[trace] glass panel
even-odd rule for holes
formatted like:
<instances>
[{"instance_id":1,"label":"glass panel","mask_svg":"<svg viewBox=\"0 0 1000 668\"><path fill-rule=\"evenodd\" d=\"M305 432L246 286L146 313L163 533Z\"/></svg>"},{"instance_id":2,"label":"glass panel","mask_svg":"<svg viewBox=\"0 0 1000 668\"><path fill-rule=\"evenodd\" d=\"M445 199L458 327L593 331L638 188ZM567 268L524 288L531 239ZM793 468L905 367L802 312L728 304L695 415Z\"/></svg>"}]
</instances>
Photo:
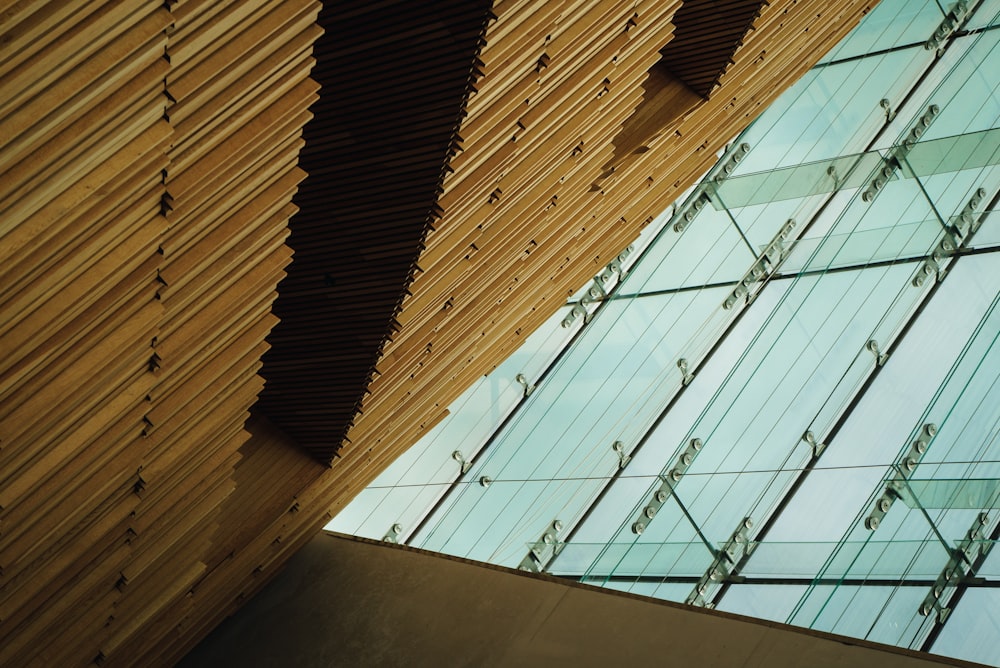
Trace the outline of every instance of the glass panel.
<instances>
[{"instance_id":1,"label":"glass panel","mask_svg":"<svg viewBox=\"0 0 1000 668\"><path fill-rule=\"evenodd\" d=\"M836 63L812 70L787 92L741 136L739 141L749 143L752 149L736 168L734 175L765 171L864 151L885 122L885 112L879 103L884 98L897 105L922 72L932 63L934 55L921 45L862 59Z\"/></svg>"},{"instance_id":2,"label":"glass panel","mask_svg":"<svg viewBox=\"0 0 1000 668\"><path fill-rule=\"evenodd\" d=\"M846 542L780 542L764 541L754 547L751 558L741 574L748 578L802 578L811 580L824 571L834 581L845 579L881 580L934 580L939 574L947 557L936 537L926 540L870 540Z\"/></svg>"},{"instance_id":3,"label":"glass panel","mask_svg":"<svg viewBox=\"0 0 1000 668\"><path fill-rule=\"evenodd\" d=\"M703 574L713 555L702 541L669 543L587 543L573 542L566 545L553 565L552 572L557 575L580 576L586 574L584 581L594 583L629 580L646 575L659 576L669 573L671 578L698 578Z\"/></svg>"},{"instance_id":4,"label":"glass panel","mask_svg":"<svg viewBox=\"0 0 1000 668\"><path fill-rule=\"evenodd\" d=\"M978 662L990 665L1000 665L1000 594L1000 589L992 588L970 588L964 593L960 604L950 614L950 618L931 648L933 653L965 660Z\"/></svg>"},{"instance_id":5,"label":"glass panel","mask_svg":"<svg viewBox=\"0 0 1000 668\"><path fill-rule=\"evenodd\" d=\"M983 540L981 550L987 553L987 557L981 567L976 571L976 575L983 578L988 581L1000 581L1000 548L997 540Z\"/></svg>"},{"instance_id":6,"label":"glass panel","mask_svg":"<svg viewBox=\"0 0 1000 668\"><path fill-rule=\"evenodd\" d=\"M922 177L930 175L984 167L997 164L1000 160L1000 129L990 129L977 132L917 142L905 158L910 172Z\"/></svg>"},{"instance_id":7,"label":"glass panel","mask_svg":"<svg viewBox=\"0 0 1000 668\"><path fill-rule=\"evenodd\" d=\"M912 508L935 509L991 509L1000 506L1000 479L908 479L905 484L895 487L900 494L902 501Z\"/></svg>"},{"instance_id":8,"label":"glass panel","mask_svg":"<svg viewBox=\"0 0 1000 668\"><path fill-rule=\"evenodd\" d=\"M993 65L999 57L1000 31L992 30L955 38L943 56L914 92L904 109L899 110L895 119L881 136L876 147L881 148L898 143L909 133L917 118L926 112L929 105L937 105L940 111L920 137L925 141L994 129L998 126L1000 103L997 92L1000 81L1000 69Z\"/></svg>"},{"instance_id":9,"label":"glass panel","mask_svg":"<svg viewBox=\"0 0 1000 668\"><path fill-rule=\"evenodd\" d=\"M381 539L397 524L401 530L396 540L404 540L416 527L426 513L460 475L462 465L452 456L458 451L464 460L471 461L497 428L523 399L524 387L515 380L520 372L533 384L572 334L572 330L561 327L561 322L570 310L564 307L536 332L489 376L481 378L450 406L448 415L415 444L394 461L371 485L325 527L330 530Z\"/></svg>"},{"instance_id":10,"label":"glass panel","mask_svg":"<svg viewBox=\"0 0 1000 668\"><path fill-rule=\"evenodd\" d=\"M803 585L780 585L776 584L758 585L741 585L731 585L718 605L717 609L727 612L780 622L784 622L807 588Z\"/></svg>"},{"instance_id":11,"label":"glass panel","mask_svg":"<svg viewBox=\"0 0 1000 668\"><path fill-rule=\"evenodd\" d=\"M604 485L604 479L618 469L619 459L611 445L620 440L628 453L671 395L681 387L682 376L676 362L685 355L696 360L686 349L711 346L712 334L704 328L721 309L722 289L609 301L539 387L464 479L474 482L485 476L493 480L538 481L515 494L496 482L485 489L473 484L459 491L432 527L414 544L480 559L495 559L500 545L506 545L504 564L521 560L512 547L536 540L546 525L558 517L569 526ZM532 510L528 518L511 508L523 506ZM450 535L456 531L470 534L464 537Z\"/></svg>"},{"instance_id":12,"label":"glass panel","mask_svg":"<svg viewBox=\"0 0 1000 668\"><path fill-rule=\"evenodd\" d=\"M867 183L870 173L883 164L882 156L877 151L844 156L767 171L728 178L715 186L716 208L722 208L718 201L733 209L747 206L800 198L812 195L832 192L837 189L854 188ZM939 153L944 149L939 147Z\"/></svg>"},{"instance_id":13,"label":"glass panel","mask_svg":"<svg viewBox=\"0 0 1000 668\"><path fill-rule=\"evenodd\" d=\"M882 260L919 257L928 254L943 236L944 228L922 192L919 184L912 180L888 181L874 201L866 202L859 196L854 198L842 213L835 218L830 216L811 227L798 242L782 267L783 273L863 265Z\"/></svg>"},{"instance_id":14,"label":"glass panel","mask_svg":"<svg viewBox=\"0 0 1000 668\"><path fill-rule=\"evenodd\" d=\"M945 17L936 0L882 0L868 16L843 41L820 61L824 63L892 48L902 45L922 44L933 32Z\"/></svg>"},{"instance_id":15,"label":"glass panel","mask_svg":"<svg viewBox=\"0 0 1000 668\"><path fill-rule=\"evenodd\" d=\"M988 208L985 213L983 219L983 223L969 244L970 247L983 249L1000 246L1000 218L995 208Z\"/></svg>"},{"instance_id":16,"label":"glass panel","mask_svg":"<svg viewBox=\"0 0 1000 668\"><path fill-rule=\"evenodd\" d=\"M977 9L966 25L966 29L971 30L981 29L990 26L996 26L1000 25L1000 0L984 0Z\"/></svg>"},{"instance_id":17,"label":"glass panel","mask_svg":"<svg viewBox=\"0 0 1000 668\"><path fill-rule=\"evenodd\" d=\"M626 295L678 288L738 281L756 258L756 253L746 245L726 213L714 210L711 206L705 206L681 234L669 228L663 234L674 238L662 239L624 281L621 293Z\"/></svg>"}]
</instances>

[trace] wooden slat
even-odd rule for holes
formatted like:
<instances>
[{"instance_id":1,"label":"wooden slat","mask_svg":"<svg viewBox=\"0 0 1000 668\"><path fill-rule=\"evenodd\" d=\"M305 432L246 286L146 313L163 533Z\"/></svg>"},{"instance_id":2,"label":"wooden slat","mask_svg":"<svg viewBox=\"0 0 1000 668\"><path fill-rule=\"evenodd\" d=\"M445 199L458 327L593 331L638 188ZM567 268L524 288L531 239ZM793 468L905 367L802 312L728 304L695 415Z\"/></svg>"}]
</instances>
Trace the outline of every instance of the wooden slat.
<instances>
[{"instance_id":1,"label":"wooden slat","mask_svg":"<svg viewBox=\"0 0 1000 668\"><path fill-rule=\"evenodd\" d=\"M260 358L276 319L268 312L292 252L285 245L294 192L305 174L295 166L316 85L308 80L319 3L266 1L157 3L127 2L19 2L0 13L0 212L0 573L0 665L131 664L192 609L178 603L205 571L221 537L216 519L237 485L235 470L249 434L242 427L261 387ZM152 619L165 631L150 633Z\"/></svg>"}]
</instances>

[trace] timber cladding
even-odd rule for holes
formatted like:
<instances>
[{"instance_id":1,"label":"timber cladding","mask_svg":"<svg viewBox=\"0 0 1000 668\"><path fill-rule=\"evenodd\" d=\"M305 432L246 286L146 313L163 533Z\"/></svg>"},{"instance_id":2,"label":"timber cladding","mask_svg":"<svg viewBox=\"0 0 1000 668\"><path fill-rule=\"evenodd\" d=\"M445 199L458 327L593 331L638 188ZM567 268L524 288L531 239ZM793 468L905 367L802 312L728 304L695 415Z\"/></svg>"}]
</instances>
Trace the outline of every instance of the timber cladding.
<instances>
[{"instance_id":1,"label":"timber cladding","mask_svg":"<svg viewBox=\"0 0 1000 668\"><path fill-rule=\"evenodd\" d=\"M873 2L754 2L478 1L329 3L305 0L21 1L0 6L0 665L169 665L265 582L285 560L399 453L436 423L465 386L496 365L714 161L717 150L854 24Z\"/></svg>"}]
</instances>

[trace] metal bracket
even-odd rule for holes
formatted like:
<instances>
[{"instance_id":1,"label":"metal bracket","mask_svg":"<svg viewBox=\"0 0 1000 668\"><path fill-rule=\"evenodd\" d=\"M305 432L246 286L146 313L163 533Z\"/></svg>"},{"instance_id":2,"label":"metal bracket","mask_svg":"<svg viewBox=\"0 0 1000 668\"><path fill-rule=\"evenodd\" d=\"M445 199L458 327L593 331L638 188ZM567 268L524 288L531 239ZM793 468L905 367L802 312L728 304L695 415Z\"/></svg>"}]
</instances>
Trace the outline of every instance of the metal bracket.
<instances>
[{"instance_id":1,"label":"metal bracket","mask_svg":"<svg viewBox=\"0 0 1000 668\"><path fill-rule=\"evenodd\" d=\"M899 167L899 163L895 160L891 158L885 161L885 162L862 195L862 200L866 202L871 202L875 197L895 174Z\"/></svg>"},{"instance_id":2,"label":"metal bracket","mask_svg":"<svg viewBox=\"0 0 1000 668\"><path fill-rule=\"evenodd\" d=\"M612 449L616 454L619 460L618 469L624 469L631 460L631 456L624 453L624 445L622 441L616 440L612 445Z\"/></svg>"},{"instance_id":3,"label":"metal bracket","mask_svg":"<svg viewBox=\"0 0 1000 668\"><path fill-rule=\"evenodd\" d=\"M878 366L884 366L888 358L888 353L881 352L878 342L874 339L870 339L866 344L866 348L875 356L876 364Z\"/></svg>"},{"instance_id":4,"label":"metal bracket","mask_svg":"<svg viewBox=\"0 0 1000 668\"><path fill-rule=\"evenodd\" d=\"M795 219L789 219L780 229L733 291L724 301L723 308L727 310L733 309L739 300L745 299L748 304L754 298L765 278L775 272L790 252L790 247L785 244L796 225Z\"/></svg>"},{"instance_id":5,"label":"metal bracket","mask_svg":"<svg viewBox=\"0 0 1000 668\"><path fill-rule=\"evenodd\" d=\"M602 286L608 285L617 273L619 283L628 273L624 268L624 264L635 249L634 244L630 244L595 277L595 282L599 282Z\"/></svg>"},{"instance_id":6,"label":"metal bracket","mask_svg":"<svg viewBox=\"0 0 1000 668\"><path fill-rule=\"evenodd\" d=\"M744 518L728 540L717 553L715 558L705 573L699 580L691 594L686 598L685 603L701 607L715 607L707 599L710 587L723 583L731 574L732 570L742 557L751 554L755 545L749 538L749 532L753 525L753 520L749 516Z\"/></svg>"},{"instance_id":7,"label":"metal bracket","mask_svg":"<svg viewBox=\"0 0 1000 668\"><path fill-rule=\"evenodd\" d=\"M914 287L920 287L925 283L928 278L932 277L936 280L940 278L939 271L939 267L937 263L931 260L927 260L922 264L916 275L911 282Z\"/></svg>"},{"instance_id":8,"label":"metal bracket","mask_svg":"<svg viewBox=\"0 0 1000 668\"><path fill-rule=\"evenodd\" d=\"M382 541L390 543L394 543L394 544L399 542L399 537L402 533L402 526L398 523L394 523L390 528L388 532L384 535Z\"/></svg>"},{"instance_id":9,"label":"metal bracket","mask_svg":"<svg viewBox=\"0 0 1000 668\"><path fill-rule=\"evenodd\" d=\"M890 100L886 98L882 98L879 103L879 105L884 111L887 123L895 119L896 113L892 108Z\"/></svg>"},{"instance_id":10,"label":"metal bracket","mask_svg":"<svg viewBox=\"0 0 1000 668\"><path fill-rule=\"evenodd\" d=\"M580 300L580 305L587 305L593 303L599 302L607 297L607 293L602 284L596 277L584 296Z\"/></svg>"},{"instance_id":11,"label":"metal bracket","mask_svg":"<svg viewBox=\"0 0 1000 668\"><path fill-rule=\"evenodd\" d=\"M878 171L862 194L862 200L869 203L873 201L877 195L883 188L905 161L906 156L940 112L939 106L933 104L928 107L926 112L915 122L901 143L893 147L884 161L883 165Z\"/></svg>"},{"instance_id":12,"label":"metal bracket","mask_svg":"<svg viewBox=\"0 0 1000 668\"><path fill-rule=\"evenodd\" d=\"M738 145L734 148L730 148L728 157L724 161L720 161L721 166L713 177L714 181L719 182L730 176L738 164L747 154L751 147L749 143L743 142Z\"/></svg>"},{"instance_id":13,"label":"metal bracket","mask_svg":"<svg viewBox=\"0 0 1000 668\"><path fill-rule=\"evenodd\" d=\"M978 188L962 210L955 218L952 223L952 228L958 235L962 239L978 230L981 221L976 220L975 213L982 201L986 197L987 191L983 188Z\"/></svg>"},{"instance_id":14,"label":"metal bracket","mask_svg":"<svg viewBox=\"0 0 1000 668\"><path fill-rule=\"evenodd\" d=\"M557 538L563 527L563 523L557 518L542 534L540 538L531 546L527 554L519 565L519 569L536 573L541 572L550 561L560 553L565 544Z\"/></svg>"},{"instance_id":15,"label":"metal bracket","mask_svg":"<svg viewBox=\"0 0 1000 668\"><path fill-rule=\"evenodd\" d=\"M522 386L523 390L523 396L528 397L534 390L536 386L533 384L529 384L529 383L526 377L523 373L518 373L515 377L515 381Z\"/></svg>"},{"instance_id":16,"label":"metal bracket","mask_svg":"<svg viewBox=\"0 0 1000 668\"><path fill-rule=\"evenodd\" d=\"M588 315L586 308L578 303L573 306L569 314L562 320L561 325L564 328L570 328L572 325L578 317L583 317L586 323Z\"/></svg>"},{"instance_id":17,"label":"metal bracket","mask_svg":"<svg viewBox=\"0 0 1000 668\"><path fill-rule=\"evenodd\" d=\"M604 300L612 289L629 273L624 268L624 264L630 256L634 250L634 245L630 244L617 255L594 279L586 294L572 307L570 312L561 322L562 328L570 328L578 318L582 317L585 323L589 322L592 314L587 310L586 306ZM612 286L612 280L616 274L619 280Z\"/></svg>"},{"instance_id":18,"label":"metal bracket","mask_svg":"<svg viewBox=\"0 0 1000 668\"><path fill-rule=\"evenodd\" d=\"M832 164L827 168L826 173L833 181L833 190L840 190L843 182L843 180L838 171L835 164Z\"/></svg>"},{"instance_id":19,"label":"metal bracket","mask_svg":"<svg viewBox=\"0 0 1000 668\"><path fill-rule=\"evenodd\" d=\"M919 615L927 617L934 611L939 623L944 623L950 611L944 601L945 595L965 578L972 573L973 563L977 557L987 552L984 536L985 529L990 520L988 513L980 512L966 535L951 552L951 556L918 609Z\"/></svg>"},{"instance_id":20,"label":"metal bracket","mask_svg":"<svg viewBox=\"0 0 1000 668\"><path fill-rule=\"evenodd\" d=\"M734 146L727 146L723 156L719 160L716 165L697 188L692 192L684 206L679 209L675 209L668 224L678 233L682 233L693 221L696 216L711 200L711 195L717 195L718 185L731 175L739 163L747 154L751 148L750 144L744 142Z\"/></svg>"},{"instance_id":21,"label":"metal bracket","mask_svg":"<svg viewBox=\"0 0 1000 668\"><path fill-rule=\"evenodd\" d=\"M672 227L675 232L682 233L709 201L708 196L703 192L699 192L695 198L685 207L678 213L673 216Z\"/></svg>"},{"instance_id":22,"label":"metal bracket","mask_svg":"<svg viewBox=\"0 0 1000 668\"><path fill-rule=\"evenodd\" d=\"M865 527L869 530L873 531L877 529L897 498L901 497L901 490L905 484L905 480L911 476L929 447L930 442L937 432L937 427L932 423L926 423L922 428L918 436L911 444L909 451L901 457L895 466L896 472L893 478L887 482L886 489L876 502L872 511L865 520Z\"/></svg>"},{"instance_id":23,"label":"metal bracket","mask_svg":"<svg viewBox=\"0 0 1000 668\"><path fill-rule=\"evenodd\" d=\"M810 429L804 432L801 440L806 443L810 447L813 458L818 458L826 448L826 444L817 442L814 434Z\"/></svg>"},{"instance_id":24,"label":"metal bracket","mask_svg":"<svg viewBox=\"0 0 1000 668\"><path fill-rule=\"evenodd\" d=\"M951 9L936 29L930 38L926 41L924 46L926 50L934 50L939 52L942 45L964 22L970 11L966 0L959 0Z\"/></svg>"},{"instance_id":25,"label":"metal bracket","mask_svg":"<svg viewBox=\"0 0 1000 668\"><path fill-rule=\"evenodd\" d=\"M937 280L944 280L948 260L967 239L978 230L981 221L976 219L975 213L988 192L983 188L978 188L960 212L954 216L944 232L938 244L931 253L929 258L921 265L912 281L913 287L920 287L932 276Z\"/></svg>"},{"instance_id":26,"label":"metal bracket","mask_svg":"<svg viewBox=\"0 0 1000 668\"><path fill-rule=\"evenodd\" d=\"M689 443L685 450L681 453L671 469L665 474L660 475L661 484L641 511L632 524L632 532L637 535L642 534L648 524L654 517L669 497L673 489L687 470L702 449L703 443L701 439L695 437Z\"/></svg>"},{"instance_id":27,"label":"metal bracket","mask_svg":"<svg viewBox=\"0 0 1000 668\"><path fill-rule=\"evenodd\" d=\"M692 382L694 378L693 374L689 372L688 362L686 358L682 358L678 360L677 365L682 375L682 385L686 386Z\"/></svg>"},{"instance_id":28,"label":"metal bracket","mask_svg":"<svg viewBox=\"0 0 1000 668\"><path fill-rule=\"evenodd\" d=\"M461 468L461 473L464 474L468 472L472 465L472 463L466 460L463 454L459 450L455 450L452 454L452 459L459 463Z\"/></svg>"}]
</instances>

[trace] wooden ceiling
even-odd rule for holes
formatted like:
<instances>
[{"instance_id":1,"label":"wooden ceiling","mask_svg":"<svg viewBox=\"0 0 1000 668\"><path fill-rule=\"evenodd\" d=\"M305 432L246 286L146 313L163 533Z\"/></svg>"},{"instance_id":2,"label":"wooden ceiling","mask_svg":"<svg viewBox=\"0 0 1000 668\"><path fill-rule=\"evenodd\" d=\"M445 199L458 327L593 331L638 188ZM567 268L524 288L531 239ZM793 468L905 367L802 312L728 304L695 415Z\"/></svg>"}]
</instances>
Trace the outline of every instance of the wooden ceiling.
<instances>
[{"instance_id":1,"label":"wooden ceiling","mask_svg":"<svg viewBox=\"0 0 1000 668\"><path fill-rule=\"evenodd\" d=\"M546 0L332 3L323 10L311 0L21 1L0 7L0 554L0 665L169 665L264 583L286 559L399 453L445 415L446 407L472 380L496 365L711 163L720 147L852 26L873 1L737 3L685 25L680 2ZM675 34L683 53L699 53L698 41L713 42L711 75L705 90L677 65L658 64ZM705 28L721 14L734 20Z\"/></svg>"}]
</instances>

